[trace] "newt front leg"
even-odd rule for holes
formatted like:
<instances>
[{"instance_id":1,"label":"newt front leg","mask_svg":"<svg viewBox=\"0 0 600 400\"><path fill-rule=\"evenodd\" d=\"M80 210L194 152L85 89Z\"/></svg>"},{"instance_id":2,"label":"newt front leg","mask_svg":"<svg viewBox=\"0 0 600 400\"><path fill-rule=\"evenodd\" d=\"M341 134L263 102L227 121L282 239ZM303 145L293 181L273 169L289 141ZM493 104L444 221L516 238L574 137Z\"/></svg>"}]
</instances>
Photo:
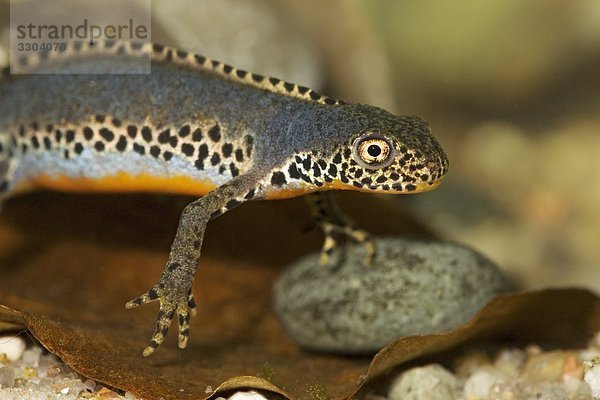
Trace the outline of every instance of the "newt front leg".
<instances>
[{"instance_id":1,"label":"newt front leg","mask_svg":"<svg viewBox=\"0 0 600 400\"><path fill-rule=\"evenodd\" d=\"M236 178L212 191L203 197L189 204L183 211L175 238L172 244L168 260L158 283L148 291L127 303L126 307L130 309L157 300L161 302L155 331L148 346L143 351L143 356L149 356L158 348L165 338L173 318L178 315L179 333L178 346L182 349L187 346L189 335L189 322L190 316L195 314L195 302L192 293L192 286L201 250L205 229L208 221L234 208L245 201L254 197L259 181L253 173L247 173Z\"/></svg>"}]
</instances>

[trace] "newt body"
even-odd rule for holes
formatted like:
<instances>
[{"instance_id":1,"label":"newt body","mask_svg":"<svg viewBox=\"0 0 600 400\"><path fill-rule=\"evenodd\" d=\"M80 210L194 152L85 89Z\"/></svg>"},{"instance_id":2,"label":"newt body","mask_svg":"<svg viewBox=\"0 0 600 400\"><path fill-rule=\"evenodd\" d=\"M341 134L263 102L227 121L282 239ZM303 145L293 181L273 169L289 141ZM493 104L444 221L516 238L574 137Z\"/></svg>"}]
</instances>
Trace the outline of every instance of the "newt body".
<instances>
[{"instance_id":1,"label":"newt body","mask_svg":"<svg viewBox=\"0 0 600 400\"><path fill-rule=\"evenodd\" d=\"M207 58L160 46L105 42L91 47L87 44L71 45L64 54L30 62L32 71L55 72L51 74L5 75L0 81L0 199L20 191L41 187L62 190L93 191L152 191L204 195L184 209L165 269L158 284L143 295L128 303L132 307L155 300L161 301L156 331L144 354L150 355L162 342L172 319L179 315L179 347L185 347L189 333L188 322L194 307L191 286L200 254L205 227L208 221L248 200L281 198L334 189L344 189L386 193L417 193L435 188L447 170L447 159L425 121L417 117L398 117L378 108L333 100L304 87L240 70ZM317 194L312 198L313 214L325 232L324 261L336 242L336 235L348 236L360 242L368 243L368 235L342 216L331 199ZM148 58L152 60L152 74L138 75ZM83 66L94 68L95 74L78 74ZM116 69L125 70L131 74L105 74Z\"/></svg>"}]
</instances>

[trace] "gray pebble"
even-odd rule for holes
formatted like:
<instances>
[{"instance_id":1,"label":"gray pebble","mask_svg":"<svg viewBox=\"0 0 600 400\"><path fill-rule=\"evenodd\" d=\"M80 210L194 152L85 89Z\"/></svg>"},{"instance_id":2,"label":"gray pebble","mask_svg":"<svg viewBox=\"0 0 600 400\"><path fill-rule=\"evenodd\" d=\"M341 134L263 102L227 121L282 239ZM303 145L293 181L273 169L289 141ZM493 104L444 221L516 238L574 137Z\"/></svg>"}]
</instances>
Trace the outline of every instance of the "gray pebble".
<instances>
[{"instance_id":1,"label":"gray pebble","mask_svg":"<svg viewBox=\"0 0 600 400\"><path fill-rule=\"evenodd\" d=\"M375 352L399 337L445 331L466 322L494 295L510 290L510 282L494 264L473 250L452 242L417 241L394 238L375 238L377 252L372 267L364 267L361 262L366 254L361 246L349 246L343 262L334 267L321 267L318 263L319 255L315 253L303 258L286 268L274 285L274 308L290 336L301 346L308 349L346 354L363 354Z\"/></svg>"}]
</instances>

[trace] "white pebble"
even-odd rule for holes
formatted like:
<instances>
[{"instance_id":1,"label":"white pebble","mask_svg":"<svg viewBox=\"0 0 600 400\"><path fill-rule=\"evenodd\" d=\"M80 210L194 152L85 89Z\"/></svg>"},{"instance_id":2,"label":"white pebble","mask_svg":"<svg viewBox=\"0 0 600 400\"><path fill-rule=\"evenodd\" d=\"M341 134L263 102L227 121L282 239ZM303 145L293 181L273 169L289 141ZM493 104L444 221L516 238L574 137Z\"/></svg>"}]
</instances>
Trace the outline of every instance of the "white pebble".
<instances>
[{"instance_id":1,"label":"white pebble","mask_svg":"<svg viewBox=\"0 0 600 400\"><path fill-rule=\"evenodd\" d=\"M600 358L591 358L593 359L583 361L584 373L584 378L585 382L589 385L592 396L594 400L600 399Z\"/></svg>"},{"instance_id":2,"label":"white pebble","mask_svg":"<svg viewBox=\"0 0 600 400\"><path fill-rule=\"evenodd\" d=\"M251 391L245 392L240 391L235 393L231 396L230 395L229 400L268 400L264 396L255 391Z\"/></svg>"},{"instance_id":3,"label":"white pebble","mask_svg":"<svg viewBox=\"0 0 600 400\"><path fill-rule=\"evenodd\" d=\"M6 354L7 358L11 361L15 361L21 358L25 350L26 345L25 340L17 336L0 336L0 354Z\"/></svg>"},{"instance_id":4,"label":"white pebble","mask_svg":"<svg viewBox=\"0 0 600 400\"><path fill-rule=\"evenodd\" d=\"M449 372L440 365L434 364L426 366L415 368L406 371L393 381L388 394L388 398L392 400L415 400L419 399L438 400L452 400L456 398L455 394L458 384L457 379Z\"/></svg>"},{"instance_id":5,"label":"white pebble","mask_svg":"<svg viewBox=\"0 0 600 400\"><path fill-rule=\"evenodd\" d=\"M464 397L468 400L472 400L487 399L490 395L492 386L502 378L499 374L484 370L479 370L472 374L465 383L464 392Z\"/></svg>"}]
</instances>

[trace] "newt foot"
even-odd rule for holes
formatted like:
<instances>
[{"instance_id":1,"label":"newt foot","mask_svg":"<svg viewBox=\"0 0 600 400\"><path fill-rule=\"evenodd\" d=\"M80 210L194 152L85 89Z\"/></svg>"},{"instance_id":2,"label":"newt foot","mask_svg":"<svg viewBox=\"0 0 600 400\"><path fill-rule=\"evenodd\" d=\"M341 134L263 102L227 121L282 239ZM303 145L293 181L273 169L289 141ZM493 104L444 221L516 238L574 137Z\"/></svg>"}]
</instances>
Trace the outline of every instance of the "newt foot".
<instances>
[{"instance_id":1,"label":"newt foot","mask_svg":"<svg viewBox=\"0 0 600 400\"><path fill-rule=\"evenodd\" d=\"M150 356L161 345L165 338L175 314L177 314L179 328L178 347L182 349L186 348L189 336L189 323L190 317L196 315L196 303L193 295L190 289L185 296L179 296L171 291L165 290L163 285L159 283L145 293L126 303L125 307L130 309L158 300L160 304L157 320L156 327L149 344L142 352L145 357Z\"/></svg>"}]
</instances>

